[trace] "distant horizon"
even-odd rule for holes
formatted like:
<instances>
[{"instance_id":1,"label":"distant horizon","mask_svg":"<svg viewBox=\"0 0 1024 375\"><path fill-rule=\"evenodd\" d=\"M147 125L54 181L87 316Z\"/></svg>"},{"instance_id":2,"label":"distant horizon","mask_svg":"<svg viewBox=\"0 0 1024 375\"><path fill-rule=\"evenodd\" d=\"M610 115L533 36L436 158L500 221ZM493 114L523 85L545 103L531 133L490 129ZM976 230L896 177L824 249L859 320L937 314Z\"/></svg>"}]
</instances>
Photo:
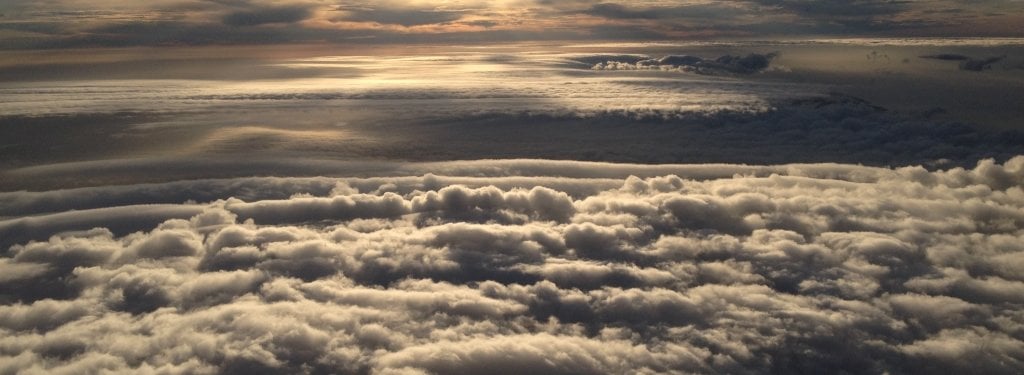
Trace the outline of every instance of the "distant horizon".
<instances>
[{"instance_id":1,"label":"distant horizon","mask_svg":"<svg viewBox=\"0 0 1024 375\"><path fill-rule=\"evenodd\" d=\"M473 0L451 1L353 1L342 3L313 0L265 1L259 0L212 1L196 0L163 0L143 3L121 0L108 0L100 3L71 0L38 1L12 0L0 5L0 41L5 49L65 48L99 46L265 44L371 40L375 43L491 42L562 40L638 40L750 38L793 36L799 38L820 36L891 37L1024 37L1024 10L1018 0L992 0L967 4L957 0L899 2L883 0L827 1L791 0L677 1L636 0L619 2L522 0L488 1Z\"/></svg>"}]
</instances>

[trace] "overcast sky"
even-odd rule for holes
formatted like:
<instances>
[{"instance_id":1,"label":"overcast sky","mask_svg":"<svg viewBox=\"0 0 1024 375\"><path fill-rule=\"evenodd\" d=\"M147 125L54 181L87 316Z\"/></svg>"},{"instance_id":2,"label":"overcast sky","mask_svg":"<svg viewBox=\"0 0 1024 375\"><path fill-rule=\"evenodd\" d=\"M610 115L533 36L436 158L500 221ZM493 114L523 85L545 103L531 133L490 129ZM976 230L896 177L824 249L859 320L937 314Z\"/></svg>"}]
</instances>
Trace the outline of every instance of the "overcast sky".
<instances>
[{"instance_id":1,"label":"overcast sky","mask_svg":"<svg viewBox=\"0 0 1024 375\"><path fill-rule=\"evenodd\" d=\"M476 0L348 1L326 0L156 0L143 2L130 0L5 0L0 5L0 44L9 48L42 48L96 46L322 42L463 42L517 40L627 40L675 38L750 38L800 36L1024 36L1024 3L1019 0L919 0L915 1L871 0L787 0L671 1L641 0L608 2L584 0L511 0L489 1Z\"/></svg>"}]
</instances>

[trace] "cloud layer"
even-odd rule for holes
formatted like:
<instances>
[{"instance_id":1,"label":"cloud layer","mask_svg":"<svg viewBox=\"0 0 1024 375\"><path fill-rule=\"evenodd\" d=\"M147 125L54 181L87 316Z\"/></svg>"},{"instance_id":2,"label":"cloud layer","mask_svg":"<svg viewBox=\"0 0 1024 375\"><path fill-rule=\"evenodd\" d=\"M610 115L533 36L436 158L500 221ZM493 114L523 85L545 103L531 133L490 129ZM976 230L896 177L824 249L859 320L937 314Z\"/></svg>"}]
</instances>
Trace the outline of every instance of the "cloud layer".
<instances>
[{"instance_id":1,"label":"cloud layer","mask_svg":"<svg viewBox=\"0 0 1024 375\"><path fill-rule=\"evenodd\" d=\"M715 37L756 37L763 35L1012 36L1022 36L1017 26L1023 17L1017 0L989 0L966 5L960 0L894 1L872 0L741 0L712 2L695 0L677 1L647 0L597 1L504 0L500 1L463 0L369 1L364 0L337 2L318 0L160 0L143 3L126 0L89 1L75 0L30 1L10 0L0 6L0 48L59 48L104 46L261 44L326 42L446 42L530 40L631 40L644 39L673 40Z\"/></svg>"},{"instance_id":2,"label":"cloud layer","mask_svg":"<svg viewBox=\"0 0 1024 375\"><path fill-rule=\"evenodd\" d=\"M768 68L771 62L777 55L776 53L760 54L752 53L745 56L724 55L714 59L707 59L696 56L684 55L669 55L658 58L647 58L636 61L632 56L625 56L625 61L609 60L595 64L591 69L598 70L673 70L685 72L695 72L701 74L719 74L723 73L748 74L760 72Z\"/></svg>"},{"instance_id":3,"label":"cloud layer","mask_svg":"<svg viewBox=\"0 0 1024 375\"><path fill-rule=\"evenodd\" d=\"M0 262L0 373L406 373L738 373L849 372L929 373L937 370L1015 374L1024 369L1024 278L1024 156L999 164L987 159L970 168L931 172L921 167L890 169L831 164L766 167L712 166L650 166L643 177L626 177L631 169L611 164L473 163L435 165L452 176L261 180L264 191L248 190L245 179L204 182L221 192L178 205L149 206L164 188L180 192L181 186L152 185L7 195L10 216L52 212L0 222L6 232L29 221L44 237L11 245ZM154 223L138 230L104 225L140 215L144 206ZM465 177L482 173L499 176L493 179Z\"/></svg>"}]
</instances>

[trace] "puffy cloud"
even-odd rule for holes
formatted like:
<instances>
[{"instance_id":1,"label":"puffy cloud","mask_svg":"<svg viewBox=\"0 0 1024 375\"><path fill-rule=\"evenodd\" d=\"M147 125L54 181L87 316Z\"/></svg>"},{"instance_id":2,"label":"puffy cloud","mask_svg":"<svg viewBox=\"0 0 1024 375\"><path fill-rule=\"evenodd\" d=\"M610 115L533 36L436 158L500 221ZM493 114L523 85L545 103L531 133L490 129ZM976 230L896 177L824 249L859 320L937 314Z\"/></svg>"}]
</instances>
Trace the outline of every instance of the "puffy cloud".
<instances>
[{"instance_id":1,"label":"puffy cloud","mask_svg":"<svg viewBox=\"0 0 1024 375\"><path fill-rule=\"evenodd\" d=\"M694 354L686 348L671 348L662 353L654 353L641 346L636 346L625 340L597 340L578 337L562 337L545 334L533 335L512 335L494 339L469 340L461 342L444 342L408 348L398 352L385 355L378 361L380 368L391 368L441 374L481 374L485 373L502 374L517 374L525 372L580 374L600 374L614 372L656 373L673 368L685 368L694 371L702 367L701 361L709 354L698 350Z\"/></svg>"},{"instance_id":2,"label":"puffy cloud","mask_svg":"<svg viewBox=\"0 0 1024 375\"><path fill-rule=\"evenodd\" d=\"M219 192L185 204L154 206L149 227L125 232L103 227L104 219L126 217L163 191L173 191L189 182L32 193L10 197L25 212L44 208L52 214L12 218L4 226L31 220L33 228L49 228L48 238L16 240L4 253L0 269L0 369L6 373L119 372L149 373L499 373L505 372L604 373L915 372L954 369L1014 374L1022 369L1021 347L1024 257L1024 156L1000 163L985 159L973 167L930 171L922 167L882 168L834 164L761 166L628 166L593 163L529 161L434 163L429 168L451 176L247 179L190 182ZM63 213L56 196L70 207L102 207ZM267 191L252 192L250 186L266 182ZM103 206L122 201L126 208Z\"/></svg>"}]
</instances>

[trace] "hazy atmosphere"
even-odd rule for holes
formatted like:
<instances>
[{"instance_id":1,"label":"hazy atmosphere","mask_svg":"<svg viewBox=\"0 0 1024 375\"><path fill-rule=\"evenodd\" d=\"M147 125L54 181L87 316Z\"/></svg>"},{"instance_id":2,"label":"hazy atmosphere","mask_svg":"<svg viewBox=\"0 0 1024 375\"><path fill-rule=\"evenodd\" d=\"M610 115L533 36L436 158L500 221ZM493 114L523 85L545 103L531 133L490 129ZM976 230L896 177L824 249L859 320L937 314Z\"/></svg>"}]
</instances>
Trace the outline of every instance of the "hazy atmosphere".
<instances>
[{"instance_id":1,"label":"hazy atmosphere","mask_svg":"<svg viewBox=\"0 0 1024 375\"><path fill-rule=\"evenodd\" d=\"M0 374L640 374L947 373L1019 374L1024 370L1024 6L1020 0L959 1L791 0L671 1L508 1L0 0Z\"/></svg>"}]
</instances>

